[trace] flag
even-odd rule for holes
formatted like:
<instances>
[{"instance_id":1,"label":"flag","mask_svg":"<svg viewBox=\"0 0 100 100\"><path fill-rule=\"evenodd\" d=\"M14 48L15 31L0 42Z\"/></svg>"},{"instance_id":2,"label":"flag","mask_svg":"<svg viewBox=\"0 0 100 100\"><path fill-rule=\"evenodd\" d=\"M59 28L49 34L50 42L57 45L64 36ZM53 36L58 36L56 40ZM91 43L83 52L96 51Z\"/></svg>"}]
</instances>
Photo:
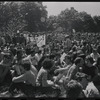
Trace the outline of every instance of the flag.
<instances>
[{"instance_id":1,"label":"flag","mask_svg":"<svg viewBox=\"0 0 100 100\"><path fill-rule=\"evenodd\" d=\"M36 42L38 47L40 47L46 44L46 36L45 35L41 35L37 37L36 38Z\"/></svg>"}]
</instances>

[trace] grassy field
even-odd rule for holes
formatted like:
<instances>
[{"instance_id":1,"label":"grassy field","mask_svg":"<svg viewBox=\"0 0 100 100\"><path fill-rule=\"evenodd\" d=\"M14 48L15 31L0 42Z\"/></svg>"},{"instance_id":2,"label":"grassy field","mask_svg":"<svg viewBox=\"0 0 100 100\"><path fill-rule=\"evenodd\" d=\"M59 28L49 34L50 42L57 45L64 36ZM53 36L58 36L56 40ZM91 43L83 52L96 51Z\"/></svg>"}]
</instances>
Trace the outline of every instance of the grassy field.
<instances>
[{"instance_id":1,"label":"grassy field","mask_svg":"<svg viewBox=\"0 0 100 100\"><path fill-rule=\"evenodd\" d=\"M1 86L0 89L0 97L16 97L16 98L19 97L28 97L26 95L19 91L20 92L18 92L13 96L11 96L9 92L8 91L9 87L10 86L5 85L3 86ZM35 98L49 97L56 97L57 95L57 93L55 92L50 93L42 94L38 92L39 93L35 93ZM64 95L62 96L59 95L59 97L66 97ZM32 96L31 94L31 97L34 97L34 95ZM7 92L8 92L8 93L7 93Z\"/></svg>"}]
</instances>

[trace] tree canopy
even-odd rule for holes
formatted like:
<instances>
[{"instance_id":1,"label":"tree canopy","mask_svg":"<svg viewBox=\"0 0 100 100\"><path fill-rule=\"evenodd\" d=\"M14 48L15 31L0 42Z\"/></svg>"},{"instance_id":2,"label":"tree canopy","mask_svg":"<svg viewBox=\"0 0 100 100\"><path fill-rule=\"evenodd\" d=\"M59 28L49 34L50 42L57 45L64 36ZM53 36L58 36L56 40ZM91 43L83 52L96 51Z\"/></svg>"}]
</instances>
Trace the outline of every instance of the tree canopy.
<instances>
[{"instance_id":1,"label":"tree canopy","mask_svg":"<svg viewBox=\"0 0 100 100\"><path fill-rule=\"evenodd\" d=\"M100 16L93 16L93 17L89 14L83 11L84 12L79 12L73 7L72 6L69 10L66 6L66 9L60 12L60 14L56 16L52 16L54 15L48 17L48 13L46 9L46 6L43 6L42 2L13 2L15 1L5 2L1 1L0 4L0 31L5 33L8 32L10 34L16 33L18 29L20 31L37 32L50 31L61 30L59 31L64 30L66 32L72 32L72 31L74 28L76 32L100 32L100 27L99 29L100 23Z\"/></svg>"}]
</instances>

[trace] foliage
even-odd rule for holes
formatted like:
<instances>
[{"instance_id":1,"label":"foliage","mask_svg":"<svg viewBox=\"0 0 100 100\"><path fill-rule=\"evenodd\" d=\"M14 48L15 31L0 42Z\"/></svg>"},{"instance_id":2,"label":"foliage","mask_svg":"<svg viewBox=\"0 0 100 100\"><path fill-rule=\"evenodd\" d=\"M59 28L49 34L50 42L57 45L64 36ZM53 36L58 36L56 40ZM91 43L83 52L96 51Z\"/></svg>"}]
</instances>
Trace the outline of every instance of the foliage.
<instances>
[{"instance_id":1,"label":"foliage","mask_svg":"<svg viewBox=\"0 0 100 100\"><path fill-rule=\"evenodd\" d=\"M79 12L72 7L70 9L66 8L65 10L61 11L61 13L57 16L50 16L48 19L48 28L49 30L53 30L57 29L58 27L62 27L66 32L72 32L72 29L75 29L76 32L100 32L99 26L100 24L100 16L96 16L92 17L92 16L83 11L84 12ZM56 26L56 28L54 27Z\"/></svg>"},{"instance_id":2,"label":"foliage","mask_svg":"<svg viewBox=\"0 0 100 100\"><path fill-rule=\"evenodd\" d=\"M31 32L38 31L45 31L46 27L46 22L47 21L42 22L41 20L42 16L45 20L47 19L47 14L46 7L42 5L42 2L16 2L10 1L12 2L0 2L0 27L2 28L0 28L2 32L7 32L11 33L15 32L13 33L17 32L17 30L23 31L23 30Z\"/></svg>"},{"instance_id":3,"label":"foliage","mask_svg":"<svg viewBox=\"0 0 100 100\"><path fill-rule=\"evenodd\" d=\"M74 28L76 32L100 32L100 27L99 29L100 23L100 16L92 16L83 11L84 12L79 12L75 9L72 6L70 9L66 8L65 10L61 11L61 13L59 15L55 16L52 15L48 17L48 13L46 9L46 6L43 6L42 2L15 2L11 1L9 2L5 2L1 1L0 4L0 31L4 33L6 33L6 32L10 34L16 33L18 29L19 30L22 31L35 32L53 31L59 31L57 30L61 29L66 32L72 32L72 31Z\"/></svg>"}]
</instances>

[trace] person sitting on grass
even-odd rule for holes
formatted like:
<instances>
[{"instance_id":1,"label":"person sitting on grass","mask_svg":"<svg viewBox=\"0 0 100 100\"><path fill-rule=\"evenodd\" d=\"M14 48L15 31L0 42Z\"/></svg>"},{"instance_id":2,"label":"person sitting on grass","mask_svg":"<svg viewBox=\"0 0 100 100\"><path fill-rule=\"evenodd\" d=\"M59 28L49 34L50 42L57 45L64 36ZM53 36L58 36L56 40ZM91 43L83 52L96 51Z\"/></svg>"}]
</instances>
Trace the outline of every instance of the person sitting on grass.
<instances>
[{"instance_id":1,"label":"person sitting on grass","mask_svg":"<svg viewBox=\"0 0 100 100\"><path fill-rule=\"evenodd\" d=\"M100 94L98 88L96 86L95 82L90 79L90 76L84 73L80 73L80 76L77 72L77 78L76 79L82 86L82 92L79 97L83 98L82 97L90 98L94 98L97 97L95 98L100 97ZM82 74L83 74L83 75L82 76Z\"/></svg>"},{"instance_id":2,"label":"person sitting on grass","mask_svg":"<svg viewBox=\"0 0 100 100\"><path fill-rule=\"evenodd\" d=\"M29 60L32 65L35 66L35 67L38 71L38 62L36 57L35 56L35 52L36 54L35 50L32 49L31 52L31 54L24 58L22 59L27 60Z\"/></svg>"},{"instance_id":3,"label":"person sitting on grass","mask_svg":"<svg viewBox=\"0 0 100 100\"><path fill-rule=\"evenodd\" d=\"M9 88L9 92L8 90L5 94L6 96L7 94L11 96L14 96L15 94L14 90L17 89L18 91L21 90L25 95L30 96L34 96L35 91L36 93L35 88L36 78L37 74L36 76L35 73L34 74L32 70L31 72L31 67L30 63L26 62L25 64L25 61L22 65L24 72L23 74L17 77L14 77L12 80L12 82Z\"/></svg>"},{"instance_id":4,"label":"person sitting on grass","mask_svg":"<svg viewBox=\"0 0 100 100\"><path fill-rule=\"evenodd\" d=\"M12 69L14 69L14 75L17 76L21 75L21 68L22 56L22 50L17 50L17 52L14 58Z\"/></svg>"},{"instance_id":5,"label":"person sitting on grass","mask_svg":"<svg viewBox=\"0 0 100 100\"><path fill-rule=\"evenodd\" d=\"M10 70L11 64L11 58L10 53L5 53L3 59L0 63L0 83L2 84L4 82L8 82L6 83L11 82L11 78L12 79Z\"/></svg>"},{"instance_id":6,"label":"person sitting on grass","mask_svg":"<svg viewBox=\"0 0 100 100\"><path fill-rule=\"evenodd\" d=\"M70 67L71 65L72 67L71 56L70 55L66 55L64 59L64 61L66 64L64 68L60 68L55 70L55 73L61 73L66 75L68 71L68 70Z\"/></svg>"},{"instance_id":7,"label":"person sitting on grass","mask_svg":"<svg viewBox=\"0 0 100 100\"><path fill-rule=\"evenodd\" d=\"M82 86L78 81L74 80L70 80L66 86L66 98L73 98L74 100L78 98L80 95L82 91Z\"/></svg>"},{"instance_id":8,"label":"person sitting on grass","mask_svg":"<svg viewBox=\"0 0 100 100\"><path fill-rule=\"evenodd\" d=\"M39 87L39 88L42 93L46 93L50 92L50 93L54 91L55 89L56 91L56 89L52 87L56 87L56 86L53 81L49 80L48 79L48 75L49 71L53 66L54 63L52 62L53 61L48 58L47 58L43 61L42 66L39 72L38 73L36 81L36 86ZM58 88L57 90L59 90Z\"/></svg>"},{"instance_id":9,"label":"person sitting on grass","mask_svg":"<svg viewBox=\"0 0 100 100\"><path fill-rule=\"evenodd\" d=\"M90 76L91 80L92 79L98 74L98 70L96 66L94 66L94 62L92 57L89 55L87 57L86 55L85 61L85 65L87 66L84 66L82 72Z\"/></svg>"}]
</instances>

